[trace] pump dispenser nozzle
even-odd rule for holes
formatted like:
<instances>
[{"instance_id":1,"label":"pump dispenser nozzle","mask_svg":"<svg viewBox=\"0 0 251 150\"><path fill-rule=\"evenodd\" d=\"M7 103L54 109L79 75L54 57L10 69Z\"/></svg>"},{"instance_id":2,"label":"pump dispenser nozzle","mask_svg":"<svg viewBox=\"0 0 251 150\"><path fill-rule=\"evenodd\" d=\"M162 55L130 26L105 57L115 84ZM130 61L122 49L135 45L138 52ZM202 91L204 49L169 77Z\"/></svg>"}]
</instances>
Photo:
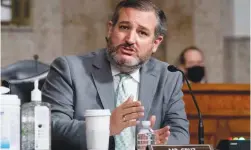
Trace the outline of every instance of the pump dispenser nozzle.
<instances>
[{"instance_id":1,"label":"pump dispenser nozzle","mask_svg":"<svg viewBox=\"0 0 251 150\"><path fill-rule=\"evenodd\" d=\"M37 80L35 80L34 85L34 89L31 93L31 101L41 101L42 97L41 91L40 91L38 87L39 83L39 81Z\"/></svg>"}]
</instances>

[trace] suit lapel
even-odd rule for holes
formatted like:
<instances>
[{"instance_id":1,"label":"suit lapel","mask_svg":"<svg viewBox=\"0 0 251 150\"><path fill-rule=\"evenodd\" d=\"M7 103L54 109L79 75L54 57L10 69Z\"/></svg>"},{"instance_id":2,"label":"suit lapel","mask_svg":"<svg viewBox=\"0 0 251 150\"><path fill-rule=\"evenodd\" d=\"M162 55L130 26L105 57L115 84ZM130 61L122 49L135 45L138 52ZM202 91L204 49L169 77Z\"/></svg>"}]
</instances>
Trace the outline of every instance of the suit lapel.
<instances>
[{"instance_id":1,"label":"suit lapel","mask_svg":"<svg viewBox=\"0 0 251 150\"><path fill-rule=\"evenodd\" d=\"M99 95L104 109L109 109L113 111L115 107L115 94L114 90L113 79L111 71L110 64L106 58L105 54L105 50L102 50L95 58L93 63L93 67L92 76ZM139 99L142 103L142 104L145 108L145 116L140 120L149 120L148 116L153 100L154 94L156 90L158 81L158 75L157 71L154 70L154 64L150 59L141 69L140 73L141 75L140 80L139 95Z\"/></svg>"},{"instance_id":2,"label":"suit lapel","mask_svg":"<svg viewBox=\"0 0 251 150\"><path fill-rule=\"evenodd\" d=\"M110 109L112 112L115 107L115 95L114 91L113 78L111 72L110 65L106 58L105 57L105 50L98 54L94 60L93 67L92 76L96 87L101 100L102 106L103 104L104 109Z\"/></svg>"},{"instance_id":3,"label":"suit lapel","mask_svg":"<svg viewBox=\"0 0 251 150\"><path fill-rule=\"evenodd\" d=\"M157 76L158 76L157 72L153 70L154 68L154 63L150 60L142 67L141 74L140 86L139 93L139 99L142 103L145 109L145 114L143 118L139 120L149 120L149 118L147 118L152 104L155 91L156 91L158 80Z\"/></svg>"}]
</instances>

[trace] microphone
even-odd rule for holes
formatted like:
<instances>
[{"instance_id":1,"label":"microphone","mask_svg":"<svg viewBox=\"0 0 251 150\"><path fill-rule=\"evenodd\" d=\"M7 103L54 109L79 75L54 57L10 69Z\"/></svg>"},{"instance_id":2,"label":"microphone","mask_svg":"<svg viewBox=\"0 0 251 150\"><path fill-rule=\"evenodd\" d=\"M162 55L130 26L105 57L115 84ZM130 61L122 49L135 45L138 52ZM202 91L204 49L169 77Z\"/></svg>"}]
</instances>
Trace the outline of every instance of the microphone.
<instances>
[{"instance_id":1,"label":"microphone","mask_svg":"<svg viewBox=\"0 0 251 150\"><path fill-rule=\"evenodd\" d=\"M194 95L189 82L187 78L184 73L184 72L172 65L170 65L166 68L171 72L175 72L178 71L182 73L183 77L185 80L188 86L190 95L191 95L194 103L196 107L199 119L198 130L198 140L199 144L204 144L204 127L203 122L202 115L199 108L197 101Z\"/></svg>"},{"instance_id":2,"label":"microphone","mask_svg":"<svg viewBox=\"0 0 251 150\"><path fill-rule=\"evenodd\" d=\"M39 57L36 53L33 57L35 61L35 64L36 72L38 72L38 59Z\"/></svg>"}]
</instances>

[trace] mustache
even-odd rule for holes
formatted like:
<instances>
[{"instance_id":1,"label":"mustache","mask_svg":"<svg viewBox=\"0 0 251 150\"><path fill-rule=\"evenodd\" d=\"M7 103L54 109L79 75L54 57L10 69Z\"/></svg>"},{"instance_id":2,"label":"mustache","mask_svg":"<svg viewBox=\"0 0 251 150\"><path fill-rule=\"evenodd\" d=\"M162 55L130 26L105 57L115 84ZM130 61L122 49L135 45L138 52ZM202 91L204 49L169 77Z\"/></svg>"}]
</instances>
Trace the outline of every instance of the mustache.
<instances>
[{"instance_id":1,"label":"mustache","mask_svg":"<svg viewBox=\"0 0 251 150\"><path fill-rule=\"evenodd\" d=\"M120 44L112 49L115 49L112 51L114 51L120 48L121 47L127 48L134 51L137 51L135 47L133 46L134 45L126 42L121 44ZM111 41L110 38L106 37L105 38L108 45L111 45Z\"/></svg>"}]
</instances>

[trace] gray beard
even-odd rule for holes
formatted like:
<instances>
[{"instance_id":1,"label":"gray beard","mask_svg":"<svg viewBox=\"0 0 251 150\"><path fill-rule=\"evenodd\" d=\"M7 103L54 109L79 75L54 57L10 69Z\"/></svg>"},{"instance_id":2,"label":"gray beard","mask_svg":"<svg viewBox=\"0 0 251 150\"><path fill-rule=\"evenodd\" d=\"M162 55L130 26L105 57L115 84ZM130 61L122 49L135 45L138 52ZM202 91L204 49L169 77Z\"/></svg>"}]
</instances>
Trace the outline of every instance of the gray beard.
<instances>
[{"instance_id":1,"label":"gray beard","mask_svg":"<svg viewBox=\"0 0 251 150\"><path fill-rule=\"evenodd\" d=\"M135 71L136 70L141 68L144 63L144 61L140 60L141 61L137 64L133 66L129 66L124 64L125 63L121 63L115 60L116 50L114 49L112 50L107 48L106 53L105 51L107 59L111 64L122 72L125 73L130 73Z\"/></svg>"},{"instance_id":2,"label":"gray beard","mask_svg":"<svg viewBox=\"0 0 251 150\"><path fill-rule=\"evenodd\" d=\"M139 61L136 65L130 66L132 65L126 65L125 62L118 62L115 57L116 57L116 52L119 47L123 46L127 46L125 47L131 46L125 43L117 46L116 47L112 46L112 43L110 38L106 38L107 46L106 55L107 59L111 64L122 72L124 73L128 73L133 72L138 69L141 68L145 61L146 60L144 60L140 58L139 57Z\"/></svg>"}]
</instances>

